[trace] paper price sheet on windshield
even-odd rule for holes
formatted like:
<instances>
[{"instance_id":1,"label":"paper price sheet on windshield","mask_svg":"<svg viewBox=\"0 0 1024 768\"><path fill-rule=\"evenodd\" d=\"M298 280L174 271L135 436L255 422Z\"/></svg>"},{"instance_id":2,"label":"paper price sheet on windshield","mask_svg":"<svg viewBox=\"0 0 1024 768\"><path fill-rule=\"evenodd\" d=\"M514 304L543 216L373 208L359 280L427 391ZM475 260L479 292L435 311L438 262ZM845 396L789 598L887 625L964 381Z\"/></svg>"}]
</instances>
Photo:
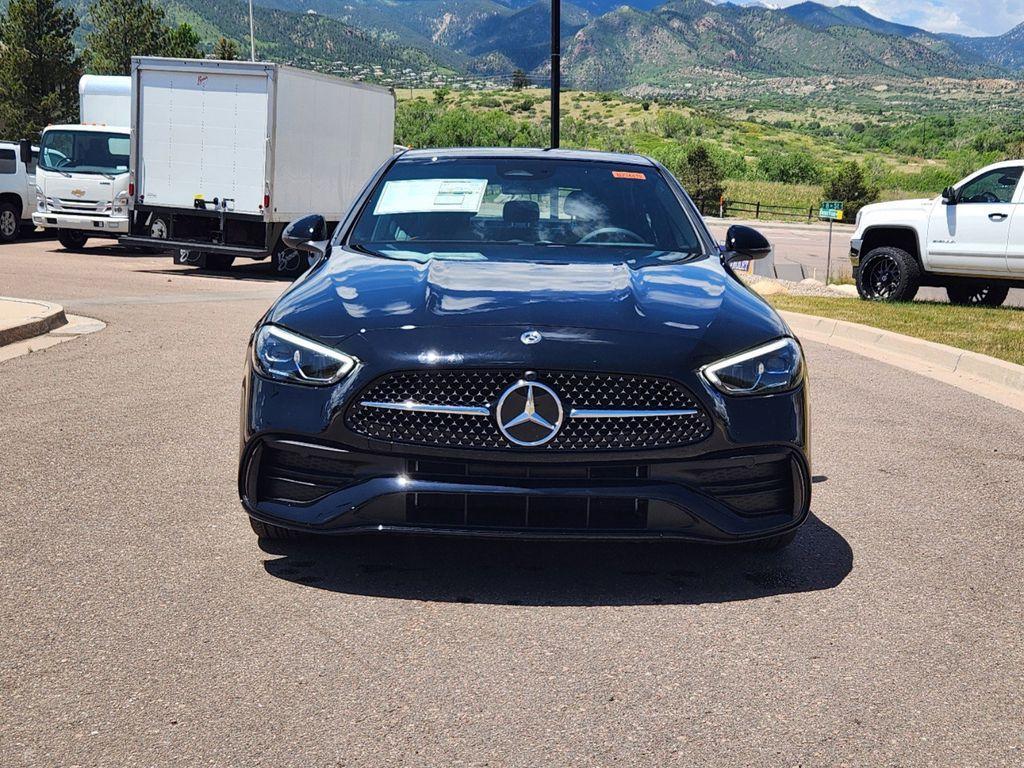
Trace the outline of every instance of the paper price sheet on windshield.
<instances>
[{"instance_id":1,"label":"paper price sheet on windshield","mask_svg":"<svg viewBox=\"0 0 1024 768\"><path fill-rule=\"evenodd\" d=\"M380 215L410 213L470 213L475 214L479 212L487 185L487 179L419 179L390 181L385 182L384 187L374 209L374 215Z\"/></svg>"}]
</instances>

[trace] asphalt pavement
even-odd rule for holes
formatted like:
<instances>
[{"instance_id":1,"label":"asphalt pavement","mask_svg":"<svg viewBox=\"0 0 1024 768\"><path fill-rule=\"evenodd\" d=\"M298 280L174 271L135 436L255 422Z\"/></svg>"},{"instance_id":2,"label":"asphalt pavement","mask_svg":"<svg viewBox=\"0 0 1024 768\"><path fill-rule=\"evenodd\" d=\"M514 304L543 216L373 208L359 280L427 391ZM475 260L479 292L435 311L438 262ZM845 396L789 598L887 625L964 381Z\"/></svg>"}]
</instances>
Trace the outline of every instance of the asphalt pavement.
<instances>
[{"instance_id":1,"label":"asphalt pavement","mask_svg":"<svg viewBox=\"0 0 1024 768\"><path fill-rule=\"evenodd\" d=\"M112 247L66 254L52 241L0 246L0 294L49 300L107 323L106 330L0 364L0 513L4 525L0 581L0 765L6 766L798 766L1010 766L1024 763L1024 566L1019 555L1024 475L1024 428L1019 413L940 383L833 349L808 344L813 406L814 514L791 548L777 556L674 544L513 543L377 537L259 546L235 495L239 389L247 334L284 285L257 263L213 276L175 267L167 257L133 256Z\"/></svg>"},{"instance_id":2,"label":"asphalt pavement","mask_svg":"<svg viewBox=\"0 0 1024 768\"><path fill-rule=\"evenodd\" d=\"M812 225L769 222L711 219L708 224L716 238L723 242L728 227L734 223L742 223L760 229L774 246L776 262L782 264L788 263L802 265L805 276L824 281L826 274L831 274L833 278L852 278L852 268L849 258L850 239L853 229L850 225L835 225L832 240L831 259L829 255L827 225L817 223ZM944 288L921 288L917 296L917 300L948 302ZM1005 303L1011 306L1024 306L1024 289L1012 289Z\"/></svg>"}]
</instances>

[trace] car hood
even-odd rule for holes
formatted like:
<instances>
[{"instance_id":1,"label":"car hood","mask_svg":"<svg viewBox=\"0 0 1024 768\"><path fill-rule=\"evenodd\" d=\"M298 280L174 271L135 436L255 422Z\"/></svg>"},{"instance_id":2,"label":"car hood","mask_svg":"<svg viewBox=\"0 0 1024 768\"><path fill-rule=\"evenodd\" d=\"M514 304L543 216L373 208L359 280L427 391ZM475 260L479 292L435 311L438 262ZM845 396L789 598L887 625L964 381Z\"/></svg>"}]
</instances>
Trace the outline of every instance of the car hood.
<instances>
[{"instance_id":1,"label":"car hood","mask_svg":"<svg viewBox=\"0 0 1024 768\"><path fill-rule=\"evenodd\" d=\"M872 215L872 213L910 211L915 212L930 208L935 203L935 198L921 198L919 199L913 199L897 200L867 205L861 209L862 216Z\"/></svg>"},{"instance_id":2,"label":"car hood","mask_svg":"<svg viewBox=\"0 0 1024 768\"><path fill-rule=\"evenodd\" d=\"M337 249L330 259L294 285L269 312L268 320L333 346L352 335L387 329L422 329L482 326L542 328L579 328L707 339L709 333L722 343L713 345L732 352L789 333L783 321L759 298L729 274L716 259L657 261L657 253L628 260L595 260L593 250L561 251L558 261L513 258L515 247L470 260L432 259L423 261L383 258Z\"/></svg>"}]
</instances>

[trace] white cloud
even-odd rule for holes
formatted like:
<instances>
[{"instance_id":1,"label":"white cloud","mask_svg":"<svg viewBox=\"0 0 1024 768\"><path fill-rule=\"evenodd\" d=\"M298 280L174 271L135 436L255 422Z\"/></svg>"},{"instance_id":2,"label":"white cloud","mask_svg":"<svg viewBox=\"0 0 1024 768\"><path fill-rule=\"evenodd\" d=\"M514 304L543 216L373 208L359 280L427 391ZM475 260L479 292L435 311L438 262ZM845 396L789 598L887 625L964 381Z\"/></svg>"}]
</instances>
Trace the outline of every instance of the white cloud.
<instances>
[{"instance_id":1,"label":"white cloud","mask_svg":"<svg viewBox=\"0 0 1024 768\"><path fill-rule=\"evenodd\" d=\"M996 35L1004 33L1024 20L1024 0L816 0L825 5L858 5L870 13L884 19L920 27L935 32L949 32L968 35ZM793 5L803 0L748 0L743 4L761 4L774 7Z\"/></svg>"}]
</instances>

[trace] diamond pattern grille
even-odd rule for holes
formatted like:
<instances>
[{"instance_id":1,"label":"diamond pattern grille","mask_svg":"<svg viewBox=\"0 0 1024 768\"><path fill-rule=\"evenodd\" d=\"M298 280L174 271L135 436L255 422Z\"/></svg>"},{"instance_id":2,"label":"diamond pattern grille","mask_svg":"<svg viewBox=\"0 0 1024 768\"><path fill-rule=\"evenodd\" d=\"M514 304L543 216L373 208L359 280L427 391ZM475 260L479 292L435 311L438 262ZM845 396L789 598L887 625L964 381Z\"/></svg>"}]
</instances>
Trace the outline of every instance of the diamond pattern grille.
<instances>
[{"instance_id":1,"label":"diamond pattern grille","mask_svg":"<svg viewBox=\"0 0 1024 768\"><path fill-rule=\"evenodd\" d=\"M557 436L544 446L528 449L534 451L577 451L628 450L671 447L695 443L708 437L713 429L710 416L681 384L666 379L620 374L556 371L535 373L534 379L551 387L561 398L566 418ZM503 392L524 375L518 371L465 369L454 370L392 373L372 383L356 398L346 417L347 425L353 432L378 440L415 445L469 449L515 448L499 431L494 416L494 407ZM397 403L409 401L437 405L480 406L491 408L491 416L428 413L364 407L362 401ZM697 410L692 416L670 416L570 419L569 414L573 408L611 410Z\"/></svg>"}]
</instances>

